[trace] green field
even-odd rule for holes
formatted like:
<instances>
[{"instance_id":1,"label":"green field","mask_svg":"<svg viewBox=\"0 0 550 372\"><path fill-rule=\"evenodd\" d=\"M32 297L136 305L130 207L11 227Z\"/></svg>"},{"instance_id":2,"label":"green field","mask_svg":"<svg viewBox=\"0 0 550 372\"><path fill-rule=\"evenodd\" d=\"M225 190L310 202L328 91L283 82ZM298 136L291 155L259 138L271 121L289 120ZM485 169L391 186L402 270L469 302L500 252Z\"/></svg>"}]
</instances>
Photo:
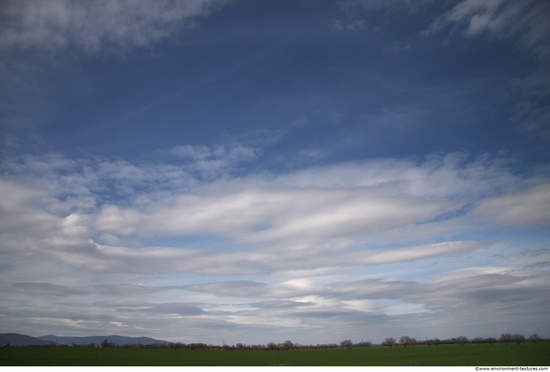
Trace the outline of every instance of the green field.
<instances>
[{"instance_id":1,"label":"green field","mask_svg":"<svg viewBox=\"0 0 550 372\"><path fill-rule=\"evenodd\" d=\"M347 349L334 349L271 351L267 350L256 351L240 350L186 350L164 349L50 347L13 347L0 349L0 365L9 366L269 366L278 365L301 366L484 366L550 366L550 343L535 344L509 345L499 344L471 344L463 346L453 345L402 347L378 347Z\"/></svg>"}]
</instances>

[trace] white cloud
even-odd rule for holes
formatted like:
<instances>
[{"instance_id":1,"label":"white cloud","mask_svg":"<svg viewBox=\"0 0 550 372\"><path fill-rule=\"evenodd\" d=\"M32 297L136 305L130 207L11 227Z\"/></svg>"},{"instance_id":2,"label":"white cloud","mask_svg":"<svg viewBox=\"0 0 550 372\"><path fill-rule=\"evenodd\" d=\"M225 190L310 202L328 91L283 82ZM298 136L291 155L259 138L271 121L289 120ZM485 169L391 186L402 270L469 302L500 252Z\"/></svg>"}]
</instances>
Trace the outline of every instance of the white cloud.
<instances>
[{"instance_id":1,"label":"white cloud","mask_svg":"<svg viewBox=\"0 0 550 372\"><path fill-rule=\"evenodd\" d=\"M22 206L29 205L29 215L49 223L17 224L20 228L35 232L27 235L55 248L48 254L59 254L58 260L94 270L108 270L127 267L129 272L144 272L154 267L172 272L182 270L198 273L257 273L282 270L308 270L339 265L377 265L417 260L465 253L477 247L476 242L463 242L445 238L469 228L464 220L458 225L449 214L476 200L517 188L517 179L505 171L500 163L484 159L466 162L463 156L432 157L423 163L387 160L336 165L309 169L282 176L269 175L222 179L209 184L195 183L192 188L166 187L164 183L184 173L167 174L153 165L139 166L123 162L80 163L55 157L48 169L47 161L26 160L26 172L18 167L7 167L16 173L37 173L38 179L46 178L49 182L34 182L45 187L39 204L32 204L26 192L6 213L26 221ZM182 246L167 247L129 248L145 244L139 242L167 236L182 242ZM215 242L201 248L201 243L185 243L188 236L216 236ZM77 184L84 188L73 199L50 194L69 192ZM194 155L213 152L190 148ZM426 240L430 239L430 244L410 244ZM377 245L385 244L388 248L378 250ZM115 194L106 198L104 192ZM434 244L432 240L448 243ZM223 153L231 152L223 147Z\"/></svg>"},{"instance_id":2,"label":"white cloud","mask_svg":"<svg viewBox=\"0 0 550 372\"><path fill-rule=\"evenodd\" d=\"M6 179L11 179L28 186L32 189L39 186L41 191L47 193L42 200L49 211L60 215L74 211L85 210L92 211L96 209L99 204L105 203L104 198L131 201L137 204L156 201L162 198L168 198L176 190L188 190L194 187L198 182L185 167L176 165L147 163L143 164L133 164L124 160L110 161L101 158L83 159L68 159L56 154L48 154L39 157L35 156L13 157L8 158L0 165L0 169L7 175Z\"/></svg>"},{"instance_id":3,"label":"white cloud","mask_svg":"<svg viewBox=\"0 0 550 372\"><path fill-rule=\"evenodd\" d=\"M233 329L234 342L269 342L258 335L284 336L296 330L308 329L307 336L297 342L317 343L326 334L362 338L358 325L368 324L373 339L387 337L388 325L416 331L409 317L422 317L449 328L456 322L472 328L500 326L526 302L534 324L539 324L547 302L544 298L545 267L532 266L548 261L546 252L519 252L517 248L460 239L461 234L503 224L521 227L547 222L548 184L543 174L523 181L506 170L505 162L482 158L471 161L459 154L443 156L433 156L419 162L385 159L312 168L283 175L268 174L233 177L227 175L206 184L195 180L184 187L176 182L178 174L185 178L187 173L165 165L166 174L152 165L121 162L70 160L55 156L8 162L0 188L6 197L0 202L3 218L0 224L2 264L0 292L11 307L0 307L0 313L20 332L37 325L49 333L78 333L82 329L108 332L117 323L124 334L142 334L182 341L177 331L189 326L188 338L220 343L209 330ZM217 147L189 148L189 161L213 154ZM407 278L414 262L422 264L419 282ZM476 205L470 212L452 214L463 205ZM498 252L516 267L503 267ZM69 198L63 197L73 186L77 191ZM495 267L477 266L482 262L491 262ZM479 325L476 315L489 325ZM449 311L458 320L448 321ZM465 266L475 266L469 270L455 270Z\"/></svg>"},{"instance_id":4,"label":"white cloud","mask_svg":"<svg viewBox=\"0 0 550 372\"><path fill-rule=\"evenodd\" d=\"M370 10L377 10L379 9L386 10L390 9L395 10L402 10L413 11L417 9L417 7L424 6L425 4L433 2L433 0L352 0L350 1L338 1L338 4L340 7L353 9L357 7L361 7Z\"/></svg>"},{"instance_id":5,"label":"white cloud","mask_svg":"<svg viewBox=\"0 0 550 372\"><path fill-rule=\"evenodd\" d=\"M347 20L335 20L332 25L332 29L336 32L357 32L361 31L365 29L365 20L359 19L351 19Z\"/></svg>"},{"instance_id":6,"label":"white cloud","mask_svg":"<svg viewBox=\"0 0 550 372\"><path fill-rule=\"evenodd\" d=\"M353 262L358 265L365 265L384 264L400 262L410 262L431 257L444 256L467 252L476 249L480 247L479 243L475 242L465 242L457 241L455 242L446 242L421 246L393 249L386 249L372 252L370 251L362 252L355 255Z\"/></svg>"},{"instance_id":7,"label":"white cloud","mask_svg":"<svg viewBox=\"0 0 550 372\"><path fill-rule=\"evenodd\" d=\"M19 291L29 293L35 296L40 296L47 295L52 296L63 297L71 295L84 295L85 292L77 289L64 286L60 285L56 285L49 283L15 283L10 287L15 291Z\"/></svg>"},{"instance_id":8,"label":"white cloud","mask_svg":"<svg viewBox=\"0 0 550 372\"><path fill-rule=\"evenodd\" d=\"M174 197L169 204L146 204L129 207L121 207L111 204L104 205L98 214L96 227L99 232L145 239L166 235L183 239L190 235L216 235L220 242L200 254L187 257L186 264L170 265L172 269L178 267L195 272L256 273L273 270L302 270L339 265L379 265L466 253L480 246L477 242L447 240L443 237L478 228L469 223L461 210L475 201L515 190L519 180L506 172L500 163L483 158L467 163L462 156L457 155L431 158L423 164L390 160L328 166L296 172L290 175L225 179L197 188L191 192ZM408 242L437 239L442 242L417 245ZM386 249L373 249L372 244L387 244ZM105 252L112 251L111 247L104 247Z\"/></svg>"},{"instance_id":9,"label":"white cloud","mask_svg":"<svg viewBox=\"0 0 550 372\"><path fill-rule=\"evenodd\" d=\"M512 121L518 124L518 128L524 133L529 135L536 140L550 143L550 106L547 102L547 98L550 93L550 72L547 68L550 64L546 63L543 68L543 72L534 74L520 83L520 91L528 92L525 99L521 99L514 107L515 112Z\"/></svg>"},{"instance_id":10,"label":"white cloud","mask_svg":"<svg viewBox=\"0 0 550 372\"><path fill-rule=\"evenodd\" d=\"M37 242L33 242L31 239L37 235L45 235L57 225L59 219L40 209L39 201L46 193L12 182L6 181L0 181L0 191L3 195L10 196L1 199L0 204L0 210L3 217L0 221L0 231L5 240L3 242L3 248L8 249L11 247L22 247L27 244L31 247L37 246Z\"/></svg>"},{"instance_id":11,"label":"white cloud","mask_svg":"<svg viewBox=\"0 0 550 372\"><path fill-rule=\"evenodd\" d=\"M214 234L233 238L236 242L249 243L303 241L318 241L388 230L433 218L446 210L447 205L440 202L411 197L391 187L359 187L323 188L305 187L297 188L266 186L261 185L240 187L240 180L236 184L221 180L219 183L199 192L179 196L169 205L152 205L145 208L121 208L114 205L104 205L98 217L98 230L121 234L156 235Z\"/></svg>"},{"instance_id":12,"label":"white cloud","mask_svg":"<svg viewBox=\"0 0 550 372\"><path fill-rule=\"evenodd\" d=\"M520 50L535 58L539 63L538 71L534 71L530 76L522 80L520 89L516 92L520 98L513 104L515 113L513 120L518 123L521 130L541 140L548 142L550 138L548 119L550 115L550 108L547 103L548 89L549 84L548 69L550 58L550 45L547 41L550 37L550 6L548 2L532 0L524 1L490 0L483 1L477 0L464 0L447 12L437 18L423 34L428 35L441 32L449 28L460 32L468 38L477 38L486 36L491 40L507 41L512 43ZM517 81L510 85L518 85Z\"/></svg>"},{"instance_id":13,"label":"white cloud","mask_svg":"<svg viewBox=\"0 0 550 372\"><path fill-rule=\"evenodd\" d=\"M0 35L0 47L6 48L19 47L46 50L56 50L74 47L89 52L97 52L103 49L117 51L149 46L153 43L165 39L181 29L194 26L194 19L206 15L228 1L225 0L202 0L182 1L166 0L144 1L122 0L99 0L80 2L65 0L33 1L6 1L2 6L2 23Z\"/></svg>"},{"instance_id":14,"label":"white cloud","mask_svg":"<svg viewBox=\"0 0 550 372\"><path fill-rule=\"evenodd\" d=\"M546 41L550 35L550 27L547 21L550 14L550 7L546 2L537 1L478 0L464 0L436 19L425 33L427 35L451 27L457 27L466 37L478 37L485 34L494 39L514 38L518 47L528 50L537 56L545 59L550 57L550 49Z\"/></svg>"},{"instance_id":15,"label":"white cloud","mask_svg":"<svg viewBox=\"0 0 550 372\"><path fill-rule=\"evenodd\" d=\"M550 226L550 209L550 183L543 183L515 193L486 199L481 202L477 207L474 213L491 221L511 226Z\"/></svg>"},{"instance_id":16,"label":"white cloud","mask_svg":"<svg viewBox=\"0 0 550 372\"><path fill-rule=\"evenodd\" d=\"M459 199L466 196L473 197L480 197L493 194L497 188L507 190L518 182L514 176L505 170L506 162L484 156L470 161L464 154L456 153L442 156L438 155L429 156L421 163L410 160L388 159L381 159L364 162L343 163L333 166L313 167L279 177L280 183L298 187L323 187L328 188L374 186L380 187L397 193L430 199L444 198ZM476 187L472 188L474 182Z\"/></svg>"},{"instance_id":17,"label":"white cloud","mask_svg":"<svg viewBox=\"0 0 550 372\"><path fill-rule=\"evenodd\" d=\"M224 282L215 282L200 284L184 286L185 289L193 291L212 293L220 296L239 297L258 297L269 296L268 288L269 290L268 284L249 281L226 281Z\"/></svg>"},{"instance_id":18,"label":"white cloud","mask_svg":"<svg viewBox=\"0 0 550 372\"><path fill-rule=\"evenodd\" d=\"M241 164L254 159L260 154L260 150L257 148L237 143L233 143L228 145L217 145L211 146L199 145L195 146L187 145L181 145L175 146L168 150L169 154L175 157L182 162L185 168L199 177L210 180L218 178L223 175L238 168Z\"/></svg>"}]
</instances>

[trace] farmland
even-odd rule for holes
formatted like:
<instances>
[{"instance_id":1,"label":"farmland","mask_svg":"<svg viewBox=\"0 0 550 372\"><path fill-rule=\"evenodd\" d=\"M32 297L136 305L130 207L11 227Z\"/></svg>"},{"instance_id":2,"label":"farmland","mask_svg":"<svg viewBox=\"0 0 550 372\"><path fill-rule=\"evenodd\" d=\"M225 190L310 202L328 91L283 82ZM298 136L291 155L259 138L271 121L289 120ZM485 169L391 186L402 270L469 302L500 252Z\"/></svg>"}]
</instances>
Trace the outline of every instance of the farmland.
<instances>
[{"instance_id":1,"label":"farmland","mask_svg":"<svg viewBox=\"0 0 550 372\"><path fill-rule=\"evenodd\" d=\"M550 343L511 345L495 344L442 345L436 346L419 345L412 347L390 347L376 346L367 348L307 350L185 350L142 348L99 348L77 347L8 347L0 349L0 365L9 366L274 366L279 365L302 366L519 366L550 366Z\"/></svg>"}]
</instances>

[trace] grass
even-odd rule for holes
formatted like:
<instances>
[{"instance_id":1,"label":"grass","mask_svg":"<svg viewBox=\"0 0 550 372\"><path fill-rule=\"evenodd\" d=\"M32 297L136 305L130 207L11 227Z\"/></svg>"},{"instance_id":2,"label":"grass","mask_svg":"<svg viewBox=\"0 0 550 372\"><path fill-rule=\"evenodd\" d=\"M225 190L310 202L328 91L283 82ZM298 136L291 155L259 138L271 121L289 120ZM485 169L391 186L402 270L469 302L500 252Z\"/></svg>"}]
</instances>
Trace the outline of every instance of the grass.
<instances>
[{"instance_id":1,"label":"grass","mask_svg":"<svg viewBox=\"0 0 550 372\"><path fill-rule=\"evenodd\" d=\"M301 366L546 366L550 365L550 343L537 344L507 345L502 344L483 345L469 344L464 346L452 345L401 347L379 347L347 349L297 350L278 351L215 350L134 349L130 348L23 347L0 348L0 365L9 366L271 366L278 365Z\"/></svg>"}]
</instances>

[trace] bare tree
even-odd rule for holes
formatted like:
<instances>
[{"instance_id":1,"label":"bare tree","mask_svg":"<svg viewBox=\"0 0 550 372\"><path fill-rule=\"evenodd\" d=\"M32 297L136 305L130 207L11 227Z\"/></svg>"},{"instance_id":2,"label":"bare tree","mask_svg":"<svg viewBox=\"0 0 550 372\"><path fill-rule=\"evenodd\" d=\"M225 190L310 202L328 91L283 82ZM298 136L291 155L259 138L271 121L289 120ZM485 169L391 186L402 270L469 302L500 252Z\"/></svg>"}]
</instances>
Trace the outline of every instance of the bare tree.
<instances>
[{"instance_id":1,"label":"bare tree","mask_svg":"<svg viewBox=\"0 0 550 372\"><path fill-rule=\"evenodd\" d=\"M512 338L519 346L520 343L525 341L525 336L521 334L514 334L513 333Z\"/></svg>"},{"instance_id":2,"label":"bare tree","mask_svg":"<svg viewBox=\"0 0 550 372\"><path fill-rule=\"evenodd\" d=\"M536 333L534 333L529 336L529 341L533 342L533 343L537 344L541 341L541 337Z\"/></svg>"},{"instance_id":3,"label":"bare tree","mask_svg":"<svg viewBox=\"0 0 550 372\"><path fill-rule=\"evenodd\" d=\"M487 340L481 337L477 337L472 340L472 342L479 344L477 345L487 342Z\"/></svg>"},{"instance_id":4,"label":"bare tree","mask_svg":"<svg viewBox=\"0 0 550 372\"><path fill-rule=\"evenodd\" d=\"M385 346L389 346L391 347L395 345L396 341L394 338L390 337L386 338L382 344Z\"/></svg>"},{"instance_id":5,"label":"bare tree","mask_svg":"<svg viewBox=\"0 0 550 372\"><path fill-rule=\"evenodd\" d=\"M371 347L372 345L373 344L369 341L362 341L358 343L354 346L361 347Z\"/></svg>"},{"instance_id":6,"label":"bare tree","mask_svg":"<svg viewBox=\"0 0 550 372\"><path fill-rule=\"evenodd\" d=\"M438 338L434 338L436 339L430 339L426 340L426 344L429 346L433 345L437 346L437 345L441 344L441 340Z\"/></svg>"},{"instance_id":7,"label":"bare tree","mask_svg":"<svg viewBox=\"0 0 550 372\"><path fill-rule=\"evenodd\" d=\"M294 345L290 340L288 340L286 341L282 344L282 349L287 350L293 349Z\"/></svg>"},{"instance_id":8,"label":"bare tree","mask_svg":"<svg viewBox=\"0 0 550 372\"><path fill-rule=\"evenodd\" d=\"M341 348L346 348L351 349L353 345L352 341L350 340L343 340L345 341L341 341L340 344Z\"/></svg>"},{"instance_id":9,"label":"bare tree","mask_svg":"<svg viewBox=\"0 0 550 372\"><path fill-rule=\"evenodd\" d=\"M460 336L455 339L455 343L460 344L458 345L464 346L466 342L467 343L469 342L468 338L464 336Z\"/></svg>"},{"instance_id":10,"label":"bare tree","mask_svg":"<svg viewBox=\"0 0 550 372\"><path fill-rule=\"evenodd\" d=\"M512 335L509 333L502 333L500 337L500 341L505 343L507 346L512 340Z\"/></svg>"},{"instance_id":11,"label":"bare tree","mask_svg":"<svg viewBox=\"0 0 550 372\"><path fill-rule=\"evenodd\" d=\"M407 346L412 344L412 338L408 336L401 336L399 342L402 346L407 347Z\"/></svg>"}]
</instances>

